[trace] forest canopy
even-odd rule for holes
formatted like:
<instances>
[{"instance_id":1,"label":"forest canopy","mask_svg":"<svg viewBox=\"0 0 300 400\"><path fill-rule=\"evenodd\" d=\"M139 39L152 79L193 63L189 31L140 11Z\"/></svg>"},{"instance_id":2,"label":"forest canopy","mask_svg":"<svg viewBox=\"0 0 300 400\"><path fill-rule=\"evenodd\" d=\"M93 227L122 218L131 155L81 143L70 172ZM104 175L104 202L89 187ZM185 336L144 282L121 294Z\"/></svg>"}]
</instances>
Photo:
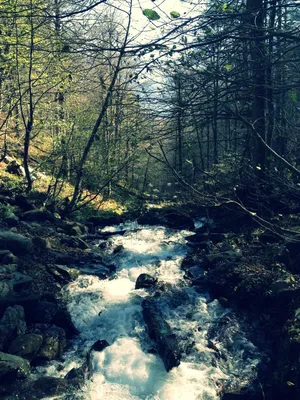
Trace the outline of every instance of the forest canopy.
<instances>
[{"instance_id":1,"label":"forest canopy","mask_svg":"<svg viewBox=\"0 0 300 400\"><path fill-rule=\"evenodd\" d=\"M270 189L297 192L299 179L300 101L300 16L299 1L278 0L188 1L121 1L91 0L80 2L73 0L3 0L0 5L0 116L1 164L9 157L19 159L22 164L27 191L32 191L38 178L50 177L46 187L49 198L58 199L65 186L71 187L66 211L70 212L91 200L86 191L96 196L107 196L121 188L137 195L171 199L191 193L198 196L237 195L241 187L251 191Z\"/></svg>"}]
</instances>

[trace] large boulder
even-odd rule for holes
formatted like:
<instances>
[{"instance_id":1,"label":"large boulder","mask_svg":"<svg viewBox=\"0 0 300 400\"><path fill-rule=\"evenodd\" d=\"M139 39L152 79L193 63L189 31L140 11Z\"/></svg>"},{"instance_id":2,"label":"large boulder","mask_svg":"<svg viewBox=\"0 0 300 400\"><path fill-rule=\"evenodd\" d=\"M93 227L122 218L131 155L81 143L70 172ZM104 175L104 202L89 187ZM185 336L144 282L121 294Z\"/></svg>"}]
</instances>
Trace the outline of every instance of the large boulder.
<instances>
[{"instance_id":1,"label":"large boulder","mask_svg":"<svg viewBox=\"0 0 300 400\"><path fill-rule=\"evenodd\" d=\"M43 336L43 341L34 359L34 362L37 363L54 360L61 356L66 344L66 335L64 329L57 327L53 325L41 324L34 324L29 328L29 333L34 333Z\"/></svg>"},{"instance_id":2,"label":"large boulder","mask_svg":"<svg viewBox=\"0 0 300 400\"><path fill-rule=\"evenodd\" d=\"M144 320L147 326L148 330L149 337L156 343L158 353L161 357L168 373L173 367L177 367L180 363L181 356L178 344L176 338L167 322L163 317L158 307L154 301L150 299L147 299L142 302L143 314Z\"/></svg>"},{"instance_id":3,"label":"large boulder","mask_svg":"<svg viewBox=\"0 0 300 400\"><path fill-rule=\"evenodd\" d=\"M67 284L68 283L75 280L79 275L80 273L77 269L73 268L70 268L64 265L59 265L55 264L57 265L50 265L48 269L49 271L59 283Z\"/></svg>"},{"instance_id":4,"label":"large boulder","mask_svg":"<svg viewBox=\"0 0 300 400\"><path fill-rule=\"evenodd\" d=\"M13 254L18 255L22 255L33 252L33 244L31 240L22 235L21 235L8 231L1 230L0 233L0 250L10 250Z\"/></svg>"},{"instance_id":5,"label":"large boulder","mask_svg":"<svg viewBox=\"0 0 300 400\"><path fill-rule=\"evenodd\" d=\"M8 383L17 379L24 379L30 375L30 363L26 360L20 357L13 355L0 352L0 383Z\"/></svg>"},{"instance_id":6,"label":"large boulder","mask_svg":"<svg viewBox=\"0 0 300 400\"><path fill-rule=\"evenodd\" d=\"M84 365L83 367L75 368L71 369L67 374L64 379L66 379L72 386L76 388L80 388L84 384L85 380L85 370Z\"/></svg>"},{"instance_id":7,"label":"large boulder","mask_svg":"<svg viewBox=\"0 0 300 400\"><path fill-rule=\"evenodd\" d=\"M43 340L43 336L33 333L29 333L17 337L11 342L8 348L9 353L29 360L30 361L35 357L42 344Z\"/></svg>"},{"instance_id":8,"label":"large boulder","mask_svg":"<svg viewBox=\"0 0 300 400\"><path fill-rule=\"evenodd\" d=\"M8 281L9 284L12 289L16 292L22 291L28 289L29 289L30 285L33 280L30 276L17 272L13 272L15 273L12 273Z\"/></svg>"},{"instance_id":9,"label":"large boulder","mask_svg":"<svg viewBox=\"0 0 300 400\"><path fill-rule=\"evenodd\" d=\"M56 218L55 217L52 213L47 210L33 209L35 210L30 210L24 213L23 218L23 220L31 222L42 222L46 221L55 222Z\"/></svg>"},{"instance_id":10,"label":"large boulder","mask_svg":"<svg viewBox=\"0 0 300 400\"><path fill-rule=\"evenodd\" d=\"M0 322L0 350L6 346L8 342L12 340L19 335L24 334L26 330L26 326L24 310L22 306L16 305L13 307L8 307L5 312Z\"/></svg>"},{"instance_id":11,"label":"large boulder","mask_svg":"<svg viewBox=\"0 0 300 400\"><path fill-rule=\"evenodd\" d=\"M64 394L68 392L69 384L68 380L61 378L49 377L45 376L37 379L37 380L29 382L25 388L18 396L18 400L36 400L48 398L57 398Z\"/></svg>"},{"instance_id":12,"label":"large boulder","mask_svg":"<svg viewBox=\"0 0 300 400\"><path fill-rule=\"evenodd\" d=\"M135 289L149 288L153 287L157 283L157 279L148 274L143 273L138 276L135 286Z\"/></svg>"}]
</instances>

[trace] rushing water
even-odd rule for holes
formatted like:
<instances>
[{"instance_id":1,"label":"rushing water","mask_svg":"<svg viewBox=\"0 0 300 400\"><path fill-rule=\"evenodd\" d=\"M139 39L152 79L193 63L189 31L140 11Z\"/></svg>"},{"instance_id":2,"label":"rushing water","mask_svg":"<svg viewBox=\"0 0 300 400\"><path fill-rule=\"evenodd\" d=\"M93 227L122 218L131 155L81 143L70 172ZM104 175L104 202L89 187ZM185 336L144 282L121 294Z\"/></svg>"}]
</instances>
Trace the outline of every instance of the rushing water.
<instances>
[{"instance_id":1,"label":"rushing water","mask_svg":"<svg viewBox=\"0 0 300 400\"><path fill-rule=\"evenodd\" d=\"M239 323L230 310L222 307L217 300L211 300L207 293L199 293L194 287L189 287L180 268L181 263L188 251L184 237L192 232L169 230L163 227L149 227L132 224L126 226L127 232L124 236L116 235L109 239L106 255L118 268L114 278L102 280L94 276L81 276L68 287L69 307L73 321L80 334L65 358L63 371L58 372L56 362L47 367L47 373L56 376L64 375L72 368L81 366L85 356L93 344L98 340L106 340L111 344L101 352L93 352L90 361L90 374L83 389L77 392L76 399L93 400L132 400L136 399L149 400L209 400L218 399L221 389L225 385L247 384L253 377L259 361L259 353L252 343L248 341L241 331ZM135 290L136 279L142 273L148 273L167 285L167 290L156 299L162 314L173 330L182 351L181 365L167 373L159 356L154 353L155 344L149 339L143 319L141 301L150 294L144 289ZM117 254L113 254L113 249L120 245L124 248Z\"/></svg>"}]
</instances>

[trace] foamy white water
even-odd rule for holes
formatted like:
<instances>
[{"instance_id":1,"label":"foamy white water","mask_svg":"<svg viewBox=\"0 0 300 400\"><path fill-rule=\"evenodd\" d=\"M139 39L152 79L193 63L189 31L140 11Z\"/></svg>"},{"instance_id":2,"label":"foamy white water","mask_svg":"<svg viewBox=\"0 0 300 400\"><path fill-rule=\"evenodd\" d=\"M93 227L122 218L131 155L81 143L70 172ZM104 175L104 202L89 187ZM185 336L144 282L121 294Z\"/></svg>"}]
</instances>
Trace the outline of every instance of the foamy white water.
<instances>
[{"instance_id":1,"label":"foamy white water","mask_svg":"<svg viewBox=\"0 0 300 400\"><path fill-rule=\"evenodd\" d=\"M56 362L47 368L47 374L64 375L73 367L82 365L85 354L97 340L106 340L111 344L101 352L93 352L90 363L90 375L76 399L91 400L211 400L218 399L223 385L227 382L244 382L251 381L259 360L259 354L255 347L244 337L236 320L235 327L230 333L231 345L226 348L220 339L215 335L214 347L209 344L208 333L222 318L230 318L230 310L222 308L217 300L212 301L206 293L199 293L192 287L187 286L180 265L188 250L184 237L192 233L185 231L172 231L162 227L140 227L129 225L125 228L135 229L122 236L115 236L110 239L111 244L107 256L117 265L117 273L113 279L101 280L94 276L81 276L68 287L69 307L73 321L80 334L67 356L62 373L56 371ZM147 273L168 284L168 291L156 298L159 308L173 330L182 351L181 365L167 373L160 357L153 353L154 343L149 339L142 316L142 300L149 295L145 289L135 290L136 279L142 273ZM113 249L121 244L124 250L114 256Z\"/></svg>"}]
</instances>

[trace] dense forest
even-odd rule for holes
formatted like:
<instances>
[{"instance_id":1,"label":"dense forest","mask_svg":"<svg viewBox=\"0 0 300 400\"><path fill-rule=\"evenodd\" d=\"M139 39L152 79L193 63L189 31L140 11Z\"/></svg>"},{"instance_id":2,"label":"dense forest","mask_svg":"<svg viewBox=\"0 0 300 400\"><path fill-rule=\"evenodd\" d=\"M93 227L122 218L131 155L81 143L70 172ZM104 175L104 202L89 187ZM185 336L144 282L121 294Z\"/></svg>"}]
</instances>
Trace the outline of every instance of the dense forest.
<instances>
[{"instance_id":1,"label":"dense forest","mask_svg":"<svg viewBox=\"0 0 300 400\"><path fill-rule=\"evenodd\" d=\"M56 0L43 2L25 1L2 1L0 10L1 44L0 62L2 162L8 154L22 158L27 190L31 190L40 172L50 177L47 190L50 198L56 199L66 184L74 186L69 196L68 211L87 200L84 189L96 195L109 196L112 190L122 187L141 195L147 194L159 198L175 199L187 190L201 197L208 195L237 194L238 186L257 192L262 188L269 190L296 191L299 173L298 140L300 127L299 116L299 5L297 1L210 1L206 3L178 2L178 10L166 11L167 2L151 3L149 9L131 1L113 2L89 1L82 4L75 1Z\"/></svg>"},{"instance_id":2,"label":"dense forest","mask_svg":"<svg viewBox=\"0 0 300 400\"><path fill-rule=\"evenodd\" d=\"M65 400L300 400L300 11L300 0L0 0L0 400L60 399Z\"/></svg>"}]
</instances>

